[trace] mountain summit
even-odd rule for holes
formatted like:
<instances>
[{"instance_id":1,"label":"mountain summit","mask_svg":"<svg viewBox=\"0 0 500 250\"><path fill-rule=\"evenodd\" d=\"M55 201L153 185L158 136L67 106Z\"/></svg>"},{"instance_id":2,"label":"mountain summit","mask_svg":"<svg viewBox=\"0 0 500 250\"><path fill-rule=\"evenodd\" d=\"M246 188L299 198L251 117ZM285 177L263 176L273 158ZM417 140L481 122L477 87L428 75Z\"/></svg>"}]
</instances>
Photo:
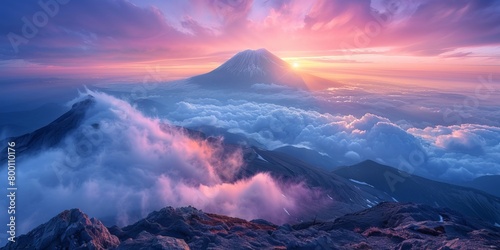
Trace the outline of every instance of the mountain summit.
<instances>
[{"instance_id":1,"label":"mountain summit","mask_svg":"<svg viewBox=\"0 0 500 250\"><path fill-rule=\"evenodd\" d=\"M291 68L289 64L265 49L260 49L256 50L246 50L238 53L226 62L217 68L214 72L229 72L236 75L249 78L260 77L273 77L276 73L280 73L283 75L288 74Z\"/></svg>"},{"instance_id":2,"label":"mountain summit","mask_svg":"<svg viewBox=\"0 0 500 250\"><path fill-rule=\"evenodd\" d=\"M254 84L261 83L282 85L302 89L310 89L310 84L304 79L319 79L321 78L315 77L294 71L292 67L286 62L267 50L263 49L241 51L214 70L208 73L196 76L189 79L190 82L206 87L241 88L247 88ZM325 83L330 84L333 83L325 79L320 79Z\"/></svg>"}]
</instances>

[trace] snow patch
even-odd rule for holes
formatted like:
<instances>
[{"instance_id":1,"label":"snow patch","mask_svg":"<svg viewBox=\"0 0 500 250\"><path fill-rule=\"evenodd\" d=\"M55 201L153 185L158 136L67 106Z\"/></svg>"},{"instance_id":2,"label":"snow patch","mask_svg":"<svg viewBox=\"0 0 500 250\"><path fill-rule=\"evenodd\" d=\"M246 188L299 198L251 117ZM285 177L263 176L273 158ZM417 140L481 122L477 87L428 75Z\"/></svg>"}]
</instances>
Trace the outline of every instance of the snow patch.
<instances>
[{"instance_id":1,"label":"snow patch","mask_svg":"<svg viewBox=\"0 0 500 250\"><path fill-rule=\"evenodd\" d=\"M256 154L259 156L257 158L266 162L269 162L267 160L263 158L260 154Z\"/></svg>"},{"instance_id":2,"label":"snow patch","mask_svg":"<svg viewBox=\"0 0 500 250\"><path fill-rule=\"evenodd\" d=\"M495 222L494 225L496 227L500 227L500 224L499 224Z\"/></svg>"},{"instance_id":3,"label":"snow patch","mask_svg":"<svg viewBox=\"0 0 500 250\"><path fill-rule=\"evenodd\" d=\"M318 152L320 155L325 156L330 158L329 154L322 152Z\"/></svg>"},{"instance_id":4,"label":"snow patch","mask_svg":"<svg viewBox=\"0 0 500 250\"><path fill-rule=\"evenodd\" d=\"M443 219L442 215L439 215L439 222L444 222Z\"/></svg>"},{"instance_id":5,"label":"snow patch","mask_svg":"<svg viewBox=\"0 0 500 250\"><path fill-rule=\"evenodd\" d=\"M370 187L374 188L374 186L369 184L365 182L358 181L353 179L349 179L350 181L358 184L370 186Z\"/></svg>"},{"instance_id":6,"label":"snow patch","mask_svg":"<svg viewBox=\"0 0 500 250\"><path fill-rule=\"evenodd\" d=\"M398 200L393 197L392 196L392 200L396 202L400 202Z\"/></svg>"},{"instance_id":7,"label":"snow patch","mask_svg":"<svg viewBox=\"0 0 500 250\"><path fill-rule=\"evenodd\" d=\"M367 203L367 205L369 208L374 207L372 206L379 204L376 202L374 202L368 199L365 199Z\"/></svg>"},{"instance_id":8,"label":"snow patch","mask_svg":"<svg viewBox=\"0 0 500 250\"><path fill-rule=\"evenodd\" d=\"M290 213L286 210L288 209L284 208L283 209L290 217Z\"/></svg>"}]
</instances>

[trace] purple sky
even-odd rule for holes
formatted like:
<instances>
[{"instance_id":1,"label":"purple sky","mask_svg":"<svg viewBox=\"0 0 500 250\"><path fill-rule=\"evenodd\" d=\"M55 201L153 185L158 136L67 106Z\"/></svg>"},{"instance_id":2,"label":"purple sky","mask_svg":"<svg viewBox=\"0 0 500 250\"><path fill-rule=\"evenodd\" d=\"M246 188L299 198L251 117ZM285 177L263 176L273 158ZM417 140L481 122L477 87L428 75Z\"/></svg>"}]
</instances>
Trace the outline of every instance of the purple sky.
<instances>
[{"instance_id":1,"label":"purple sky","mask_svg":"<svg viewBox=\"0 0 500 250\"><path fill-rule=\"evenodd\" d=\"M264 47L288 61L298 62L304 70L317 71L334 68L379 69L396 68L402 70L461 72L497 72L500 56L500 2L489 0L456 0L450 1L412 0L405 1L391 0L353 0L349 1L331 0L300 1L296 0L274 0L262 1L240 0L191 0L187 1L133 0L92 0L84 1L42 0L46 8L35 1L21 1L7 0L2 2L0 30L0 73L6 76L27 75L42 76L80 75L103 77L110 75L127 75L142 70L147 65L160 65L173 77L183 77L207 71L215 67L236 52L244 49Z\"/></svg>"}]
</instances>

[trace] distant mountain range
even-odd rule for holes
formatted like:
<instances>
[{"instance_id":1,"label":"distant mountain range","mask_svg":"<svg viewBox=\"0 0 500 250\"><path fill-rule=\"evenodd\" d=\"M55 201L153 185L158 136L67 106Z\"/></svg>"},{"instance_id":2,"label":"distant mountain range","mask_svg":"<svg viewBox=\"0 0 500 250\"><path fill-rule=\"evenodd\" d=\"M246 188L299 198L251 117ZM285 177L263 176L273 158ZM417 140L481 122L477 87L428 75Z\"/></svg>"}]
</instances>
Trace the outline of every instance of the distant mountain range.
<instances>
[{"instance_id":1,"label":"distant mountain range","mask_svg":"<svg viewBox=\"0 0 500 250\"><path fill-rule=\"evenodd\" d=\"M238 53L227 61L212 71L208 73L189 78L188 82L209 88L228 88L245 89L250 87L255 84L273 84L286 86L301 89L324 89L328 87L334 87L341 84L309 74L297 71L285 61L265 49L259 49L257 50L246 50Z\"/></svg>"},{"instance_id":2,"label":"distant mountain range","mask_svg":"<svg viewBox=\"0 0 500 250\"><path fill-rule=\"evenodd\" d=\"M486 176L481 176L474 179L468 182L460 183L459 184L464 186L471 187L476 189L481 190L490 194L500 197L500 175L488 175Z\"/></svg>"}]
</instances>

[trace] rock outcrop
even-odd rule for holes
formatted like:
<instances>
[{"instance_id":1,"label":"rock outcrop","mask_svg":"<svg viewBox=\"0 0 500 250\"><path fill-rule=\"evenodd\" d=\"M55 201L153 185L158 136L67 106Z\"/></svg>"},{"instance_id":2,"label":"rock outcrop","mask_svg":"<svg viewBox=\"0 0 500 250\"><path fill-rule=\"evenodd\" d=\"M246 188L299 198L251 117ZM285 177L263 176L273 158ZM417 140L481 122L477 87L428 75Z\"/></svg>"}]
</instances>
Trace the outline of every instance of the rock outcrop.
<instances>
[{"instance_id":1,"label":"rock outcrop","mask_svg":"<svg viewBox=\"0 0 500 250\"><path fill-rule=\"evenodd\" d=\"M16 243L10 243L2 249L497 249L500 244L500 229L474 218L465 217L451 210L434 208L429 206L410 203L393 203L385 202L373 207L356 213L346 215L335 220L327 222L313 221L292 225L287 224L279 226L263 220L255 220L251 221L203 212L192 207L175 208L169 207L151 213L144 219L123 228L116 227L106 228L97 219L90 219L80 211L76 209L64 212L25 235L18 238Z\"/></svg>"}]
</instances>

